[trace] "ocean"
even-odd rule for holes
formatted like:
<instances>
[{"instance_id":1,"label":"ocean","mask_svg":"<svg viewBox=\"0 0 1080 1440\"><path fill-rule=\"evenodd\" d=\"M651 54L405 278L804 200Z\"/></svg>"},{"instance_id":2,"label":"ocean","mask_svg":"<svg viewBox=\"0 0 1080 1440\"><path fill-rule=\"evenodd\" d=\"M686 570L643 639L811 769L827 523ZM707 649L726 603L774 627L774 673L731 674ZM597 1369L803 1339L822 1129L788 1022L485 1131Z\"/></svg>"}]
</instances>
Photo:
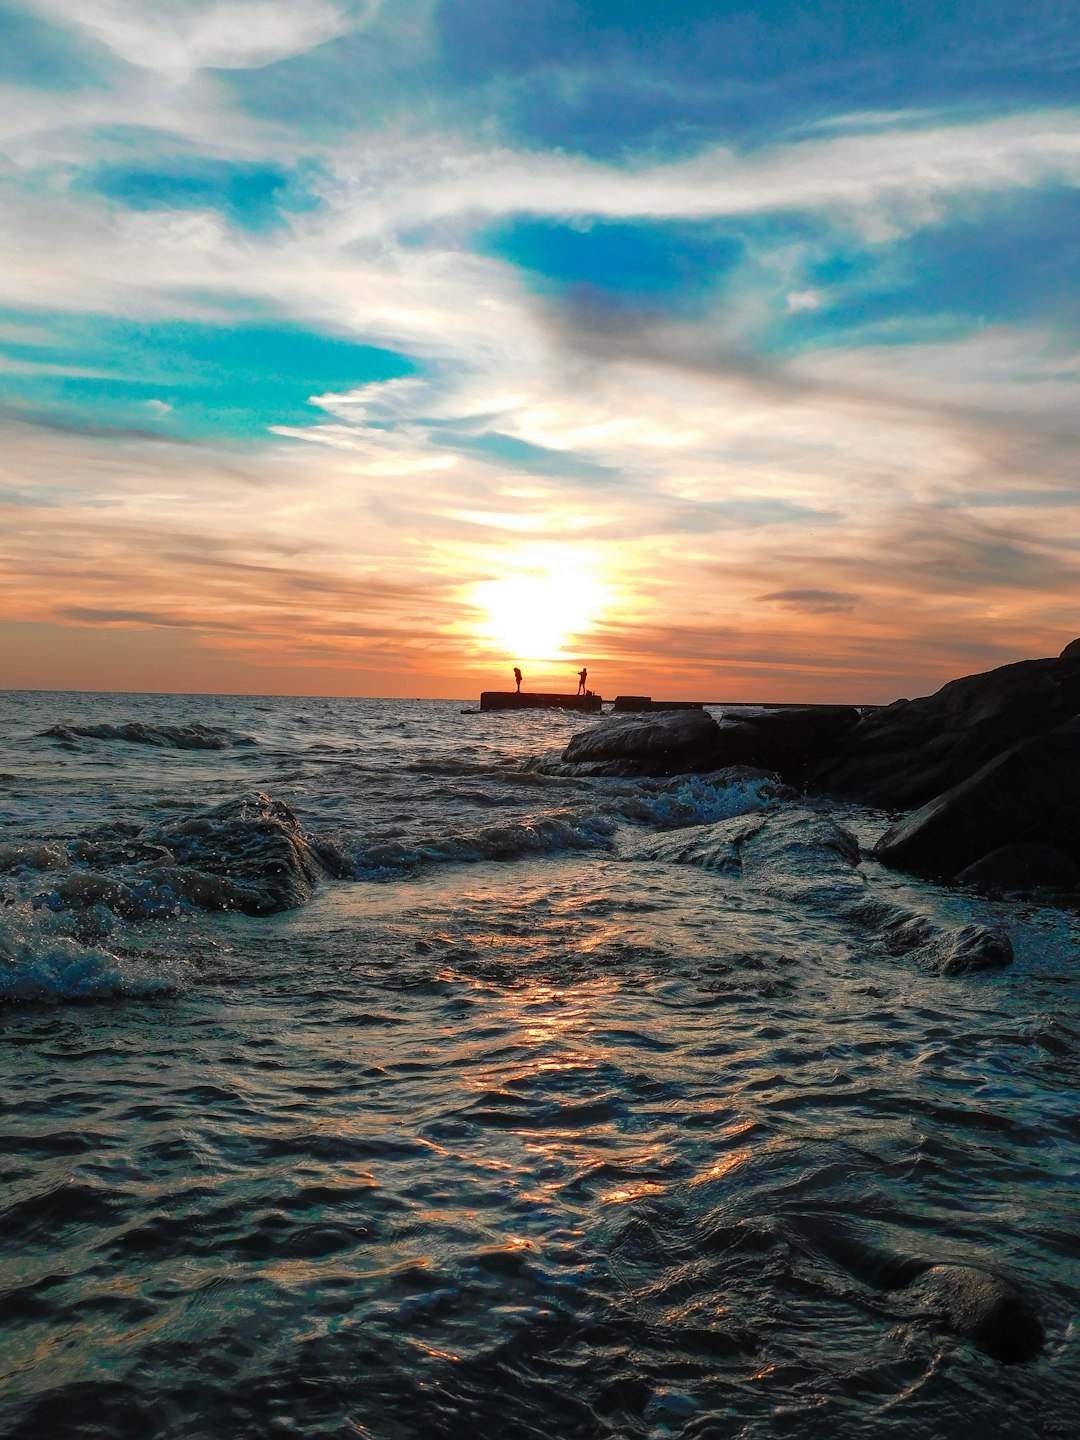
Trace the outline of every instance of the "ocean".
<instances>
[{"instance_id":1,"label":"ocean","mask_svg":"<svg viewBox=\"0 0 1080 1440\"><path fill-rule=\"evenodd\" d=\"M6 1437L318 1437L413 1440L441 1437L903 1437L1072 1437L1079 1419L1080 927L1076 913L937 888L882 869L866 853L890 817L855 806L806 801L755 773L607 780L564 771L558 754L585 717L557 712L465 714L458 702L8 692L0 697L0 1430ZM908 1281L934 1264L980 1267L1015 1282L1040 1314L1046 1339L1035 1357L1009 1365L919 1307ZM866 918L909 914L920 934L1000 926L1016 957L1002 969L944 975Z\"/></svg>"}]
</instances>

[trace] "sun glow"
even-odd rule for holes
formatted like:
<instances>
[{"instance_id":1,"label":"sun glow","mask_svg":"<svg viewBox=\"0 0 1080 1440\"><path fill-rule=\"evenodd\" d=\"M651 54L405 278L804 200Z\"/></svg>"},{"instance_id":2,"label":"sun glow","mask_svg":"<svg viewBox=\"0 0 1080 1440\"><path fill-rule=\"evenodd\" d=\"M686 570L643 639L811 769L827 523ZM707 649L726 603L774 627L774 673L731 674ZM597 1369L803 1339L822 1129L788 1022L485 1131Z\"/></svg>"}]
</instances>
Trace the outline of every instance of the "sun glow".
<instances>
[{"instance_id":1,"label":"sun glow","mask_svg":"<svg viewBox=\"0 0 1080 1440\"><path fill-rule=\"evenodd\" d=\"M593 628L609 602L608 588L587 570L561 558L556 563L522 565L517 573L475 585L468 598L483 617L476 622L475 632L493 651L523 661L559 661L578 658L567 651L571 641L580 641Z\"/></svg>"}]
</instances>

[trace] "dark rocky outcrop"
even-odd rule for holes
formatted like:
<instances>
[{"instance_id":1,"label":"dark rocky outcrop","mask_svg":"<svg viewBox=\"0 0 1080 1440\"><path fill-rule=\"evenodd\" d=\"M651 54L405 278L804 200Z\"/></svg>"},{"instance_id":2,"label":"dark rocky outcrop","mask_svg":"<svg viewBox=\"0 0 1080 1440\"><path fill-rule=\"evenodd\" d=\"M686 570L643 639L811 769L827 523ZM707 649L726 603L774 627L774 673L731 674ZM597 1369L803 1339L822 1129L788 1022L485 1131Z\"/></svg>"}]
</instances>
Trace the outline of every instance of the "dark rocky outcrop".
<instances>
[{"instance_id":1,"label":"dark rocky outcrop","mask_svg":"<svg viewBox=\"0 0 1080 1440\"><path fill-rule=\"evenodd\" d=\"M960 871L955 878L959 883L993 893L1030 893L1041 890L1065 893L1080 891L1080 866L1054 846L1035 843L1013 843L998 848Z\"/></svg>"},{"instance_id":2,"label":"dark rocky outcrop","mask_svg":"<svg viewBox=\"0 0 1080 1440\"><path fill-rule=\"evenodd\" d=\"M719 763L754 765L777 771L786 779L796 781L802 778L810 766L835 750L838 743L853 730L860 718L860 712L856 707L820 705L762 711L758 714L725 716L721 721L718 742Z\"/></svg>"},{"instance_id":3,"label":"dark rocky outcrop","mask_svg":"<svg viewBox=\"0 0 1080 1440\"><path fill-rule=\"evenodd\" d=\"M103 827L69 844L66 858L70 865L48 890L35 896L33 904L55 910L85 910L100 906L127 920L142 920L173 913L184 906L208 910L236 910L253 915L271 914L298 906L308 899L320 877L341 872L340 859L328 847L311 843L288 805L259 793L240 797L203 812L154 827Z\"/></svg>"},{"instance_id":4,"label":"dark rocky outcrop","mask_svg":"<svg viewBox=\"0 0 1080 1440\"><path fill-rule=\"evenodd\" d=\"M950 682L932 696L902 701L865 715L849 731L832 756L811 766L806 778L818 791L892 809L919 805L964 780L1016 743L1057 728L1080 712L1080 641L1071 643L1059 658L1024 661Z\"/></svg>"},{"instance_id":5,"label":"dark rocky outcrop","mask_svg":"<svg viewBox=\"0 0 1080 1440\"><path fill-rule=\"evenodd\" d=\"M707 769L724 762L714 760L719 730L716 721L705 711L687 710L636 715L632 718L608 718L576 733L563 751L564 763L594 767L592 773L622 775L665 775L698 769Z\"/></svg>"},{"instance_id":6,"label":"dark rocky outcrop","mask_svg":"<svg viewBox=\"0 0 1080 1440\"><path fill-rule=\"evenodd\" d=\"M1012 1282L976 1267L935 1264L904 1288L903 1295L916 1304L920 1320L970 1340L994 1359L1007 1363L1023 1362L1032 1358L1041 1350L1044 1339L1044 1327L1032 1303Z\"/></svg>"},{"instance_id":7,"label":"dark rocky outcrop","mask_svg":"<svg viewBox=\"0 0 1080 1440\"><path fill-rule=\"evenodd\" d=\"M718 725L705 710L650 711L632 716L607 719L574 735L563 753L564 763L594 767L587 773L613 775L665 775L687 770L702 771L730 766L750 766L776 771L787 780L799 781L811 764L833 749L858 721L860 711L851 706L810 706L725 716Z\"/></svg>"},{"instance_id":8,"label":"dark rocky outcrop","mask_svg":"<svg viewBox=\"0 0 1080 1440\"><path fill-rule=\"evenodd\" d=\"M941 793L890 828L876 845L875 853L884 863L927 878L950 880L1003 846L1032 845L1052 847L1070 862L1080 865L1080 720L1076 720L1013 746L966 779Z\"/></svg>"}]
</instances>

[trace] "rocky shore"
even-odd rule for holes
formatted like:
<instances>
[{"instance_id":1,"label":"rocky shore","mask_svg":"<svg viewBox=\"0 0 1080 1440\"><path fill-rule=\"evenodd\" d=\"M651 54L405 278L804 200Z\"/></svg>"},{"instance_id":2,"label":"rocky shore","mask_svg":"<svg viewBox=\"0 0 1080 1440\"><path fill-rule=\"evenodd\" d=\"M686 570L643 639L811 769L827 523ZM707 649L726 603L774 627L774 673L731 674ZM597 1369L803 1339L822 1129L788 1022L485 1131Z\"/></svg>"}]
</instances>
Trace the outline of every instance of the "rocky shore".
<instances>
[{"instance_id":1,"label":"rocky shore","mask_svg":"<svg viewBox=\"0 0 1080 1440\"><path fill-rule=\"evenodd\" d=\"M864 713L853 707L823 706L714 718L703 710L606 718L574 735L563 754L562 765L578 775L668 775L742 765L765 769L807 796L846 800L889 811L904 811L878 840L873 854L886 865L934 881L970 885L991 893L1035 894L1069 904L1080 903L1080 640L1075 640L1056 658L1023 661L949 682L935 694Z\"/></svg>"}]
</instances>

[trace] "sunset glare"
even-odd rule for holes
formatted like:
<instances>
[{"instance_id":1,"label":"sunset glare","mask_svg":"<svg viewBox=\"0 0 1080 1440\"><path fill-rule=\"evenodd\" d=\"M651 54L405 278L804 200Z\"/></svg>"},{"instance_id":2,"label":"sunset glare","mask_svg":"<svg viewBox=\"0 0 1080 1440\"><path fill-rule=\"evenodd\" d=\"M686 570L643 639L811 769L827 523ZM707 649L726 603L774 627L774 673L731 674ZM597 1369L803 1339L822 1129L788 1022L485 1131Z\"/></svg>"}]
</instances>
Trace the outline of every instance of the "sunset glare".
<instances>
[{"instance_id":1,"label":"sunset glare","mask_svg":"<svg viewBox=\"0 0 1080 1440\"><path fill-rule=\"evenodd\" d=\"M472 601L484 617L476 625L476 632L496 663L503 657L515 657L519 660L556 662L576 658L582 650L586 653L596 621L604 612L608 593L603 584L588 574L577 573L568 559L558 568L529 569L526 563L521 573L479 583L473 588ZM568 649L572 641L576 647L572 655Z\"/></svg>"}]
</instances>

